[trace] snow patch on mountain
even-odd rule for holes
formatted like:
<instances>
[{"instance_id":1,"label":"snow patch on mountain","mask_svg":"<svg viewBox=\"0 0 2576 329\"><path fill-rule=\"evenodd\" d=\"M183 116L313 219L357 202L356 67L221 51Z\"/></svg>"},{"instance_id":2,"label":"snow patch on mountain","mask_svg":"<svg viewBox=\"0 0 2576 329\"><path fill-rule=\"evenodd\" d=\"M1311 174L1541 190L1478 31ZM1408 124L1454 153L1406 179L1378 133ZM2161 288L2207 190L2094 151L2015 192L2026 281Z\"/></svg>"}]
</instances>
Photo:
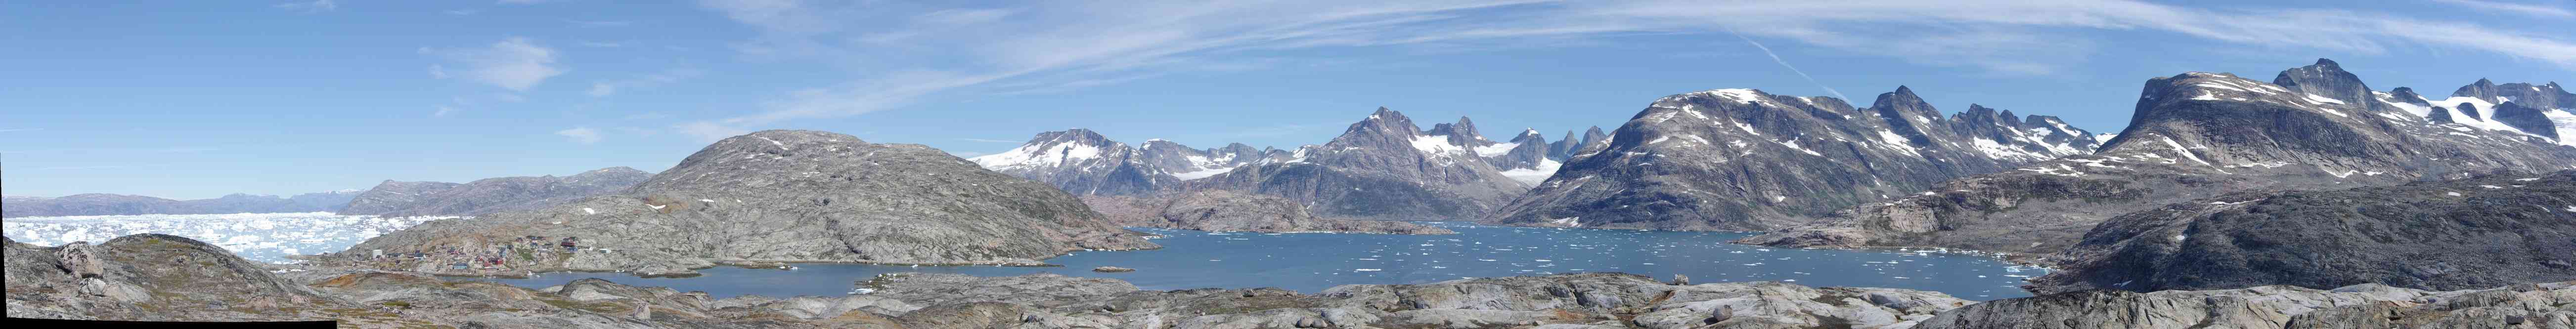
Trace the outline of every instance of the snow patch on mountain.
<instances>
[{"instance_id":1,"label":"snow patch on mountain","mask_svg":"<svg viewBox=\"0 0 2576 329\"><path fill-rule=\"evenodd\" d=\"M1550 159L1542 159L1535 168L1526 168L1506 170L1499 172L1504 176L1516 181L1535 186L1548 179L1561 167L1563 163Z\"/></svg>"},{"instance_id":2,"label":"snow patch on mountain","mask_svg":"<svg viewBox=\"0 0 2576 329\"><path fill-rule=\"evenodd\" d=\"M1229 172L1237 167L1219 167L1217 168L1200 170L1196 171L1177 173L1172 173L1172 175L1182 180L1192 180L1205 178Z\"/></svg>"},{"instance_id":3,"label":"snow patch on mountain","mask_svg":"<svg viewBox=\"0 0 2576 329\"><path fill-rule=\"evenodd\" d=\"M1435 155L1445 155L1460 152L1466 152L1467 148L1451 144L1445 136L1431 135L1417 135L1410 138L1410 145L1414 148L1422 152Z\"/></svg>"},{"instance_id":4,"label":"snow patch on mountain","mask_svg":"<svg viewBox=\"0 0 2576 329\"><path fill-rule=\"evenodd\" d=\"M1052 145L1025 145L1007 152L971 158L970 160L985 168L1003 169L1046 166L1057 166L1098 157L1101 151L1097 146L1063 143Z\"/></svg>"}]
</instances>

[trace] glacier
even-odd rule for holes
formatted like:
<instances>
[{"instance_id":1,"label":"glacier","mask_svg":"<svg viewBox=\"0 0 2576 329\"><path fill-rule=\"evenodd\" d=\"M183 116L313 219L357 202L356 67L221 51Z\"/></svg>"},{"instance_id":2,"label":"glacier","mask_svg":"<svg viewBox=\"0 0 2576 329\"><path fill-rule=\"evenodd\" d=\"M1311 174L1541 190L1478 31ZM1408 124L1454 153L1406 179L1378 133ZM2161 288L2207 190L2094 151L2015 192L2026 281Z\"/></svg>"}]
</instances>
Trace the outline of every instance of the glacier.
<instances>
[{"instance_id":1,"label":"glacier","mask_svg":"<svg viewBox=\"0 0 2576 329\"><path fill-rule=\"evenodd\" d=\"M95 243L130 234L152 233L182 236L218 245L249 260L274 263L293 263L287 256L292 255L339 251L370 238L432 220L465 218L461 216L384 217L364 215L339 215L328 212L306 212L302 213L252 213L230 214L66 216L9 218L0 222L0 233L15 241L49 247L84 241Z\"/></svg>"}]
</instances>

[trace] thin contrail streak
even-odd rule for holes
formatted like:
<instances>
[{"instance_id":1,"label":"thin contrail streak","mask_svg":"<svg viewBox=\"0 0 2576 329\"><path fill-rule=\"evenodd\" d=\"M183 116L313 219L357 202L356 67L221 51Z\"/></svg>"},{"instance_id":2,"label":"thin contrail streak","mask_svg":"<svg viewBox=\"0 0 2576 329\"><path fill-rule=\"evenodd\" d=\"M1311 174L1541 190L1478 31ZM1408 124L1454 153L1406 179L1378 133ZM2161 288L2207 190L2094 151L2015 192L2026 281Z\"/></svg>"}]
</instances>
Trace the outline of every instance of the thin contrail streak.
<instances>
[{"instance_id":1,"label":"thin contrail streak","mask_svg":"<svg viewBox=\"0 0 2576 329\"><path fill-rule=\"evenodd\" d=\"M1813 84L1846 101L1855 101L1832 88L1824 85L1778 56L1769 49L1761 44L1738 34L1734 34L1740 39L1756 47L1762 51L1777 63L1799 75L1806 80Z\"/></svg>"}]
</instances>

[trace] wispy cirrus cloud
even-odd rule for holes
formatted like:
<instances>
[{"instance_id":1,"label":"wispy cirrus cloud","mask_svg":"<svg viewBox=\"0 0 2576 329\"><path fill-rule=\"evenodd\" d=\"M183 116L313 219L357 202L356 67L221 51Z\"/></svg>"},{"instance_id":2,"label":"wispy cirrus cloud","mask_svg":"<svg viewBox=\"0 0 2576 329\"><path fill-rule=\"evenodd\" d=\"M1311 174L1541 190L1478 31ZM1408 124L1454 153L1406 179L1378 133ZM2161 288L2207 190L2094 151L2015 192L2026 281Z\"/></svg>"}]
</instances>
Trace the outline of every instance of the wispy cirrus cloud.
<instances>
[{"instance_id":1,"label":"wispy cirrus cloud","mask_svg":"<svg viewBox=\"0 0 2576 329\"><path fill-rule=\"evenodd\" d=\"M30 168L34 170L82 170L105 169L113 169L136 168L139 166L127 165L98 165L94 166L55 166Z\"/></svg>"},{"instance_id":2,"label":"wispy cirrus cloud","mask_svg":"<svg viewBox=\"0 0 2576 329\"><path fill-rule=\"evenodd\" d=\"M632 25L636 23L630 21L590 20L565 20L566 22L582 27L624 27Z\"/></svg>"},{"instance_id":3,"label":"wispy cirrus cloud","mask_svg":"<svg viewBox=\"0 0 2576 329\"><path fill-rule=\"evenodd\" d=\"M86 154L113 153L195 153L212 152L222 150L215 147L105 147L101 148L52 149L0 151L0 153L18 153L22 154L33 153Z\"/></svg>"},{"instance_id":4,"label":"wispy cirrus cloud","mask_svg":"<svg viewBox=\"0 0 2576 329\"><path fill-rule=\"evenodd\" d=\"M1851 99L1838 91L1817 81L1813 77L1798 69L1765 46L1748 38L1737 35L1736 37L1755 47L1773 60L1778 64L1796 74L1807 81L1820 87L1831 93L1837 98Z\"/></svg>"},{"instance_id":5,"label":"wispy cirrus cloud","mask_svg":"<svg viewBox=\"0 0 2576 329\"><path fill-rule=\"evenodd\" d=\"M603 136L599 130L587 127L575 127L554 132L554 134L569 138L571 141L582 144L593 144L602 140Z\"/></svg>"},{"instance_id":6,"label":"wispy cirrus cloud","mask_svg":"<svg viewBox=\"0 0 2576 329\"><path fill-rule=\"evenodd\" d=\"M595 81L585 93L593 97L604 97L613 95L622 90L636 88L642 88L674 83L701 75L703 70L685 69L671 69L660 72L633 77L628 79Z\"/></svg>"},{"instance_id":7,"label":"wispy cirrus cloud","mask_svg":"<svg viewBox=\"0 0 2576 329\"><path fill-rule=\"evenodd\" d=\"M2576 18L2576 9L2572 9L2562 6L2554 6L2546 4L2475 0L2433 0L2437 3L2456 5L2476 10L2517 14L2541 17L2564 18ZM2555 1L2561 4L2570 3L2567 1Z\"/></svg>"},{"instance_id":8,"label":"wispy cirrus cloud","mask_svg":"<svg viewBox=\"0 0 2576 329\"><path fill-rule=\"evenodd\" d=\"M1050 1L1006 8L960 8L896 2L853 3L786 0L705 0L701 4L760 33L733 46L743 56L782 60L811 60L848 68L856 78L832 85L799 89L766 102L755 112L682 124L679 129L707 139L787 120L847 116L908 106L925 95L959 92L1006 94L1016 90L1048 91L1047 85L1076 88L1121 82L1112 77L1135 77L1219 62L1248 51L1535 42L1618 34L1741 34L1747 42L1776 41L1842 53L1883 55L1893 60L1938 66L1965 67L2006 74L2046 74L2081 62L2096 42L2078 33L2108 31L2159 33L2242 46L2376 54L2418 47L2471 50L2576 68L2576 42L2564 36L2456 21L2440 21L2340 9L2206 8L2127 0L1814 1L1810 0L1694 1L1669 0L1549 1Z\"/></svg>"},{"instance_id":9,"label":"wispy cirrus cloud","mask_svg":"<svg viewBox=\"0 0 2576 329\"><path fill-rule=\"evenodd\" d=\"M430 73L435 78L460 77L477 82L517 91L525 91L549 78L569 72L558 63L556 51L523 37L510 37L485 47L475 47L452 49L421 48L419 52L442 58L446 62L430 66Z\"/></svg>"},{"instance_id":10,"label":"wispy cirrus cloud","mask_svg":"<svg viewBox=\"0 0 2576 329\"><path fill-rule=\"evenodd\" d=\"M338 4L333 0L317 0L306 2L296 2L280 3L272 5L273 8L306 13L313 13L336 10Z\"/></svg>"}]
</instances>

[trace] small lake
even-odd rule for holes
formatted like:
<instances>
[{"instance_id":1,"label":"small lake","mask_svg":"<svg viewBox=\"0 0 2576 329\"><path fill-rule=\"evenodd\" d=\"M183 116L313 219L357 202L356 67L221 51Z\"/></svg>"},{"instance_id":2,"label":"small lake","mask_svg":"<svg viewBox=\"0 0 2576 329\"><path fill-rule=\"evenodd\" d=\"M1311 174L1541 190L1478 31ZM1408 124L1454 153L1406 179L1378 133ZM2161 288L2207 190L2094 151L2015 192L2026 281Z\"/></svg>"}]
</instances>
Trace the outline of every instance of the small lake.
<instances>
[{"instance_id":1,"label":"small lake","mask_svg":"<svg viewBox=\"0 0 2576 329\"><path fill-rule=\"evenodd\" d=\"M1132 229L1167 236L1151 240L1165 248L1157 250L1080 252L1046 260L1064 267L902 266L852 264L797 264L798 270L748 269L723 266L700 270L704 276L681 278L642 278L620 273L549 273L528 279L450 278L498 282L537 289L585 278L599 278L632 285L668 287L682 291L704 291L717 298L751 295L782 297L801 295L836 296L848 293L854 282L885 273L912 272L955 273L982 276L1011 276L1041 273L1121 279L1147 290L1276 287L1311 293L1344 284L1418 284L1472 277L1518 276L1584 272L1624 272L1668 279L1674 274L1688 275L1694 282L1785 281L1801 285L1903 288L1944 292L1963 299L1984 300L2030 296L2016 287L2026 278L2045 274L2045 269L2014 265L1983 255L1922 250L1840 250L1777 248L1723 243L1755 233L1572 229L1486 226L1454 222L1422 222L1460 232L1453 235L1210 232L1145 228ZM1101 274L1089 270L1100 265L1133 268L1135 272Z\"/></svg>"}]
</instances>

